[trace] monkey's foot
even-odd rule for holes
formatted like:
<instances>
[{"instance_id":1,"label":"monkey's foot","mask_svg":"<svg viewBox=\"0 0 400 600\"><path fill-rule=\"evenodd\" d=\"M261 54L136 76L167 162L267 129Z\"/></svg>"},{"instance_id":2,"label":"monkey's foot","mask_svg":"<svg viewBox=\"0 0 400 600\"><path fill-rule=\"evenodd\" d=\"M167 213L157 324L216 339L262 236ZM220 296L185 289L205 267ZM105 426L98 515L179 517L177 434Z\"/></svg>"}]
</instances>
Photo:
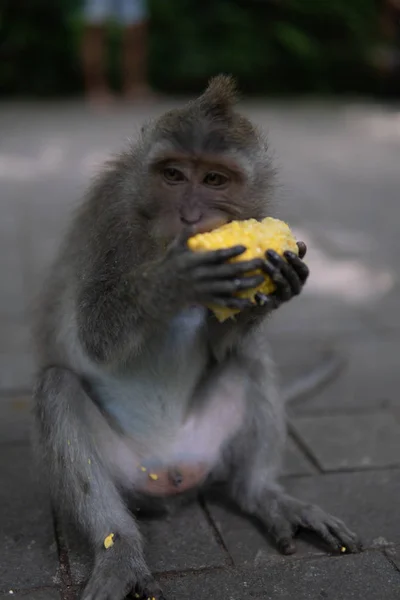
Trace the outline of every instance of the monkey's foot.
<instances>
[{"instance_id":1,"label":"monkey's foot","mask_svg":"<svg viewBox=\"0 0 400 600\"><path fill-rule=\"evenodd\" d=\"M150 580L140 585L137 585L134 593L132 593L130 597L139 600L166 600L160 588L154 580Z\"/></svg>"},{"instance_id":2,"label":"monkey's foot","mask_svg":"<svg viewBox=\"0 0 400 600\"><path fill-rule=\"evenodd\" d=\"M355 533L348 529L343 521L325 512L317 506L304 503L284 494L272 499L270 504L263 513L262 519L267 526L278 547L283 554L293 554L296 550L294 537L300 528L314 532L321 538L333 549L342 553L356 553L362 551L362 545Z\"/></svg>"},{"instance_id":3,"label":"monkey's foot","mask_svg":"<svg viewBox=\"0 0 400 600\"><path fill-rule=\"evenodd\" d=\"M121 539L111 547L103 552L99 552L96 558L93 572L81 596L81 600L123 600L127 597L143 600L165 600L160 588L149 572L143 560L137 560L125 543Z\"/></svg>"}]
</instances>

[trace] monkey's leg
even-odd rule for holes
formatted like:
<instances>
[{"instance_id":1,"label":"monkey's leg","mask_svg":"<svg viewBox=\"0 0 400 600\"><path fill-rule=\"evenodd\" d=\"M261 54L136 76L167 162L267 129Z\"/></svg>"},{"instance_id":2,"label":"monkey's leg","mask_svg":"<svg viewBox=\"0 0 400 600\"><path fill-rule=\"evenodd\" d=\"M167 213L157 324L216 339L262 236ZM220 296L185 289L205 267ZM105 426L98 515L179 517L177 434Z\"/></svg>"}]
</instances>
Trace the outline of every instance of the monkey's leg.
<instances>
[{"instance_id":1,"label":"monkey's leg","mask_svg":"<svg viewBox=\"0 0 400 600\"><path fill-rule=\"evenodd\" d=\"M35 404L35 415L43 461L53 488L52 493L53 501L57 507L63 507L74 517L77 523L86 533L94 550L95 558L93 571L82 596L82 600L123 600L128 593L136 592L140 597L162 599L161 591L152 577L144 559L141 538L136 522L127 509L116 487L110 472L102 458L101 445L95 435L100 431L107 436L107 426L102 416L84 390L78 378L70 371L60 368L48 368L41 377L37 384L34 396ZM113 533L113 545L106 550L104 540Z\"/></svg>"},{"instance_id":2,"label":"monkey's leg","mask_svg":"<svg viewBox=\"0 0 400 600\"><path fill-rule=\"evenodd\" d=\"M327 513L317 506L300 501L287 494L277 485L270 484L259 491L257 496L241 497L239 503L244 511L258 518L267 528L271 536L283 554L291 554L297 551L293 538L300 529L312 531L327 543L333 550L354 553L361 551L362 547L356 534L349 529L343 521L334 516Z\"/></svg>"},{"instance_id":3,"label":"monkey's leg","mask_svg":"<svg viewBox=\"0 0 400 600\"><path fill-rule=\"evenodd\" d=\"M257 518L265 525L282 553L290 554L295 552L294 536L299 529L306 529L312 531L325 541L333 550L340 551L357 552L361 550L361 545L356 535L339 519L325 512L317 506L302 502L285 493L276 481L277 465L283 452L284 430L284 418L283 403L274 385L268 377L268 365L263 369L253 369L249 378L248 419L231 451L232 465L230 487L232 496L244 512Z\"/></svg>"}]
</instances>

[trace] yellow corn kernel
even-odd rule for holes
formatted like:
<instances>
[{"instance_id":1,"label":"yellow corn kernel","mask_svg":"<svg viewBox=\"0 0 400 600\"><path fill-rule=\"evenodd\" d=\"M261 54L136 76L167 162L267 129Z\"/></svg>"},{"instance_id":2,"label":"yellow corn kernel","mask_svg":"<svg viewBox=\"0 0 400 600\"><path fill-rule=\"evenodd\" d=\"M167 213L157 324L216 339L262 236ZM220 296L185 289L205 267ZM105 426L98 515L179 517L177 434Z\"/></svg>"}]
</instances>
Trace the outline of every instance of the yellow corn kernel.
<instances>
[{"instance_id":1,"label":"yellow corn kernel","mask_svg":"<svg viewBox=\"0 0 400 600\"><path fill-rule=\"evenodd\" d=\"M155 481L159 479L158 475L153 473L150 473L149 476L153 481Z\"/></svg>"},{"instance_id":2,"label":"yellow corn kernel","mask_svg":"<svg viewBox=\"0 0 400 600\"><path fill-rule=\"evenodd\" d=\"M342 546L340 550L341 550L341 553L346 553L347 549L345 546Z\"/></svg>"},{"instance_id":3,"label":"yellow corn kernel","mask_svg":"<svg viewBox=\"0 0 400 600\"><path fill-rule=\"evenodd\" d=\"M104 542L104 546L107 550L108 549L114 545L114 534L112 533L105 538Z\"/></svg>"},{"instance_id":4,"label":"yellow corn kernel","mask_svg":"<svg viewBox=\"0 0 400 600\"><path fill-rule=\"evenodd\" d=\"M233 258L229 262L247 261L256 258L265 258L265 252L270 249L275 251L282 256L284 252L288 250L298 254L298 247L295 239L288 225L279 219L268 217L261 221L253 219L242 221L234 221L212 231L195 235L188 240L188 246L193 252L210 251L231 247L237 245L242 245L246 247L246 251L242 254ZM276 288L275 284L267 274L262 273L264 280L258 287L250 290L244 290L237 293L237 297L251 299L254 303L254 297L258 291L266 295L273 293ZM241 311L236 309L214 306L209 306L221 323ZM253 274L259 274L258 270Z\"/></svg>"}]
</instances>

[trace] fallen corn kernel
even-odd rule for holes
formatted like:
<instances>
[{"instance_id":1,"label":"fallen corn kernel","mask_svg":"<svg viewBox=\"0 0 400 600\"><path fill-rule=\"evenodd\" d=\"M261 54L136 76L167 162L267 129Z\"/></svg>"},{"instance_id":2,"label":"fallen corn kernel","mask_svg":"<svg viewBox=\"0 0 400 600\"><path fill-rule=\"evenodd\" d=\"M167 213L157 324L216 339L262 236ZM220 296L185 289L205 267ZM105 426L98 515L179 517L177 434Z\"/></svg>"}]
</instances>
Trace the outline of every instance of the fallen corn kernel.
<instances>
[{"instance_id":1,"label":"fallen corn kernel","mask_svg":"<svg viewBox=\"0 0 400 600\"><path fill-rule=\"evenodd\" d=\"M142 466L140 467L143 472L146 472L147 471L146 467Z\"/></svg>"},{"instance_id":2,"label":"fallen corn kernel","mask_svg":"<svg viewBox=\"0 0 400 600\"><path fill-rule=\"evenodd\" d=\"M135 594L135 598L140 598L140 595L136 593Z\"/></svg>"},{"instance_id":3,"label":"fallen corn kernel","mask_svg":"<svg viewBox=\"0 0 400 600\"><path fill-rule=\"evenodd\" d=\"M340 553L345 553L347 550L348 549L344 546L342 546L340 550L342 552Z\"/></svg>"},{"instance_id":4,"label":"fallen corn kernel","mask_svg":"<svg viewBox=\"0 0 400 600\"><path fill-rule=\"evenodd\" d=\"M104 543L104 547L107 549L113 546L114 544L114 534L112 533L105 538Z\"/></svg>"},{"instance_id":5,"label":"fallen corn kernel","mask_svg":"<svg viewBox=\"0 0 400 600\"><path fill-rule=\"evenodd\" d=\"M153 473L150 473L149 476L151 479L155 481L159 479L158 475Z\"/></svg>"},{"instance_id":6,"label":"fallen corn kernel","mask_svg":"<svg viewBox=\"0 0 400 600\"><path fill-rule=\"evenodd\" d=\"M89 457L88 462L88 464L91 465L91 460Z\"/></svg>"},{"instance_id":7,"label":"fallen corn kernel","mask_svg":"<svg viewBox=\"0 0 400 600\"><path fill-rule=\"evenodd\" d=\"M250 260L257 258L265 258L265 252L270 249L282 256L285 251L291 251L298 256L298 247L295 239L289 227L285 222L271 217L267 217L261 221L250 219L242 221L233 221L209 232L195 235L188 240L188 246L193 252L211 251L231 247L237 245L242 245L246 247L246 251L242 254L231 259L230 263ZM248 298L255 302L255 296L258 292L267 295L275 291L276 285L267 274L262 273L265 281L255 288L238 292L236 296L240 298ZM241 311L224 307L210 306L210 308L221 323ZM254 274L260 274L257 270Z\"/></svg>"}]
</instances>

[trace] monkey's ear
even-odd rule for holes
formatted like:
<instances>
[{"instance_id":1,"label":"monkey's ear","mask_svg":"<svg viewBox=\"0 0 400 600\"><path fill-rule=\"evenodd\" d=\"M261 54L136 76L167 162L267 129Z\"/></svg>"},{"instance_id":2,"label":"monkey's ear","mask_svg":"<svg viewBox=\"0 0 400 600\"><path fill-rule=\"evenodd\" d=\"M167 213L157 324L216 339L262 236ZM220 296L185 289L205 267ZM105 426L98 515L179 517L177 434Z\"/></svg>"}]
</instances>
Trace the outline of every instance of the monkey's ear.
<instances>
[{"instance_id":1,"label":"monkey's ear","mask_svg":"<svg viewBox=\"0 0 400 600\"><path fill-rule=\"evenodd\" d=\"M237 101L237 88L235 79L231 76L222 74L212 78L204 93L199 98L201 108L207 116L211 116L218 119L225 119L231 116L232 110Z\"/></svg>"}]
</instances>

